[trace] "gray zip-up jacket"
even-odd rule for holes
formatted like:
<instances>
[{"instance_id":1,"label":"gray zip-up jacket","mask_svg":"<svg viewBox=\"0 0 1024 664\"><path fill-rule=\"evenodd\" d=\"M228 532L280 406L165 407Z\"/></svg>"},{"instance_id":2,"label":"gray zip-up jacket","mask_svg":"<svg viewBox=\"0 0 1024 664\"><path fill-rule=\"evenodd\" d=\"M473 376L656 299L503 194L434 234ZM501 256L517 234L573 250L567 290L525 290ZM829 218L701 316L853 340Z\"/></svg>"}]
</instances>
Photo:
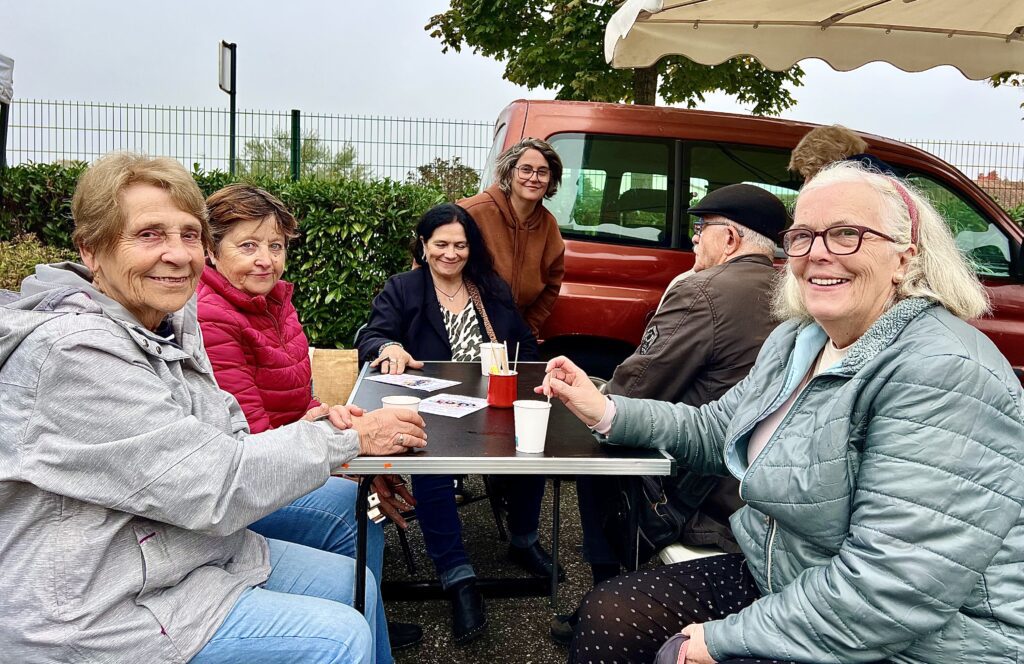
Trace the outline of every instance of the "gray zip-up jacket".
<instances>
[{"instance_id":1,"label":"gray zip-up jacket","mask_svg":"<svg viewBox=\"0 0 1024 664\"><path fill-rule=\"evenodd\" d=\"M245 417L234 398L217 387L199 335L194 299L171 319L178 343L165 341L141 326L122 306L93 289L89 272L79 264L38 265L36 275L23 281L22 298L0 309L0 660L15 662L186 662L207 643L244 589L263 583L270 573L266 540L244 527L322 485L332 470L358 454L358 435L353 431L339 432L327 423L302 421L257 435L248 435Z\"/></svg>"},{"instance_id":2,"label":"gray zip-up jacket","mask_svg":"<svg viewBox=\"0 0 1024 664\"><path fill-rule=\"evenodd\" d=\"M1021 384L993 344L977 330L924 299L903 300L881 317L852 347L843 361L811 379L753 464L747 465L747 445L754 425L776 409L793 393L827 339L817 324L784 323L768 338L749 376L719 400L699 408L614 397L617 412L608 441L668 450L682 463L704 473L731 473L741 480L741 496L748 505L732 516L732 528L764 597L734 615L704 624L706 643L713 658L776 656L786 660L817 662L870 662L880 660L925 664L964 661L994 663L1024 662L1024 422Z\"/></svg>"}]
</instances>

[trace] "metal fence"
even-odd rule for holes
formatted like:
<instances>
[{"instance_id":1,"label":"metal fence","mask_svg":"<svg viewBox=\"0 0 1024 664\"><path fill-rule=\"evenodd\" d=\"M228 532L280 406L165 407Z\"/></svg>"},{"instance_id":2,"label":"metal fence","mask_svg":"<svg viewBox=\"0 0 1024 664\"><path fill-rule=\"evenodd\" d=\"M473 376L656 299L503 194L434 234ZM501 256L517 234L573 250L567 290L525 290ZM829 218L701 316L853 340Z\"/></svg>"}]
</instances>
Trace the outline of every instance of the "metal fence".
<instances>
[{"instance_id":1,"label":"metal fence","mask_svg":"<svg viewBox=\"0 0 1024 664\"><path fill-rule=\"evenodd\" d=\"M437 159L450 160L454 157L479 172L483 166L492 140L492 122L313 114L300 114L300 144L292 144L294 114L298 112L238 111L237 120L238 170L286 176L291 173L292 148L299 145L302 176L339 173L405 180L419 167ZM190 168L195 164L205 170L228 170L229 112L225 109L103 104L56 101L15 101L12 106L7 155L11 164L93 159L112 150L129 150L174 157ZM930 140L906 140L952 164L980 184L1008 207L1024 203L1024 145Z\"/></svg>"},{"instance_id":2,"label":"metal fence","mask_svg":"<svg viewBox=\"0 0 1024 664\"><path fill-rule=\"evenodd\" d=\"M176 158L190 168L195 165L204 170L229 170L229 113L226 109L106 104L57 101L17 100L12 105L8 141L8 163L12 165L30 162L90 161L112 150L126 150ZM483 167L492 138L493 122L311 114L300 114L302 174L357 173L368 177L404 180L419 167L438 158L448 160L455 158L478 171ZM291 171L293 112L238 111L236 140L239 172L262 172L286 177Z\"/></svg>"}]
</instances>

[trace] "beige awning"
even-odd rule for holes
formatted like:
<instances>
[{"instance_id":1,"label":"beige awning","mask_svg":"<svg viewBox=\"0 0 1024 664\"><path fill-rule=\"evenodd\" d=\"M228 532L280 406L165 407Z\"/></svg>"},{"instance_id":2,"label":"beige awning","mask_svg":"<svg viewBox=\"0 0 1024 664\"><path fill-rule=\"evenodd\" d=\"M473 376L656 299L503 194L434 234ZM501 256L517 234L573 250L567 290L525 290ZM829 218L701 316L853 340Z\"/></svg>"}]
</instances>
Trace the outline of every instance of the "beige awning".
<instances>
[{"instance_id":1,"label":"beige awning","mask_svg":"<svg viewBox=\"0 0 1024 664\"><path fill-rule=\"evenodd\" d=\"M970 79L981 79L1005 71L1024 72L1024 0L627 0L610 20L605 33L605 59L617 68L649 67L665 55L682 55L701 64L714 65L739 55L751 55L771 70L783 70L806 58L820 58L837 70L848 71L873 61L885 61L905 71L920 71L941 65L952 65Z\"/></svg>"}]
</instances>

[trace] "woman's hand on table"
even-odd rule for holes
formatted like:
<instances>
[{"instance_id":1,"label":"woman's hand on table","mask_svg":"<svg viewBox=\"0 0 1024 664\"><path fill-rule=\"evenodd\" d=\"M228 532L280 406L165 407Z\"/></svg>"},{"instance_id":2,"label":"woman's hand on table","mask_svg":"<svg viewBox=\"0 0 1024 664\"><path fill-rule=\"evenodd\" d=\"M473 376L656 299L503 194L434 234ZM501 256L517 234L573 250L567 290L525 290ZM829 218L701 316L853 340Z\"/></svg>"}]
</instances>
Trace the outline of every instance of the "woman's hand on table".
<instances>
[{"instance_id":1,"label":"woman's hand on table","mask_svg":"<svg viewBox=\"0 0 1024 664\"><path fill-rule=\"evenodd\" d=\"M404 373L407 367L415 369L422 368L423 362L415 360L402 346L396 344L387 346L383 349L377 359L370 364L371 368L379 368L381 374L392 374L396 375Z\"/></svg>"},{"instance_id":2,"label":"woman's hand on table","mask_svg":"<svg viewBox=\"0 0 1024 664\"><path fill-rule=\"evenodd\" d=\"M407 522L402 518L401 513L413 508L417 502L399 475L392 474L375 476L372 485L380 500L380 510L399 527L403 529L407 529Z\"/></svg>"},{"instance_id":3,"label":"woman's hand on table","mask_svg":"<svg viewBox=\"0 0 1024 664\"><path fill-rule=\"evenodd\" d=\"M690 624L682 630L682 633L688 637L688 644L685 658L687 664L716 664L717 661L709 654L704 637L704 629L702 624Z\"/></svg>"},{"instance_id":4,"label":"woman's hand on table","mask_svg":"<svg viewBox=\"0 0 1024 664\"><path fill-rule=\"evenodd\" d=\"M545 370L545 377L542 385L534 388L535 393L558 398L581 420L590 427L601 421L607 406L607 399L591 381L585 372L563 355L548 361Z\"/></svg>"},{"instance_id":5,"label":"woman's hand on table","mask_svg":"<svg viewBox=\"0 0 1024 664\"><path fill-rule=\"evenodd\" d=\"M361 455L378 456L400 454L412 448L424 447L427 443L427 436L424 430L425 423L419 414L410 410L393 408L374 410L352 419L352 426L359 434Z\"/></svg>"},{"instance_id":6,"label":"woman's hand on table","mask_svg":"<svg viewBox=\"0 0 1024 664\"><path fill-rule=\"evenodd\" d=\"M325 404L322 404L309 410L301 419L311 421L326 417L334 427L340 430L351 428L354 417L359 417L363 415L365 411L360 407L353 405L346 406L342 405L329 406Z\"/></svg>"}]
</instances>

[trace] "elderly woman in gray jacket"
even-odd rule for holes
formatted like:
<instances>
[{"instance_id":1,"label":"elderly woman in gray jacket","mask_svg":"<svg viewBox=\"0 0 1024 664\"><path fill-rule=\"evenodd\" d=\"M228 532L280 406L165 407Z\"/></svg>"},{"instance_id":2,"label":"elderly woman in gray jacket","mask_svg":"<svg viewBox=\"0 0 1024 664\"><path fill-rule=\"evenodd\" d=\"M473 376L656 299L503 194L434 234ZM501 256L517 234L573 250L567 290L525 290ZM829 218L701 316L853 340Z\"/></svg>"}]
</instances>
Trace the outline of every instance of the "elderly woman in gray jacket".
<instances>
[{"instance_id":1,"label":"elderly woman in gray jacket","mask_svg":"<svg viewBox=\"0 0 1024 664\"><path fill-rule=\"evenodd\" d=\"M662 642L681 630L687 636L686 663L781 661L818 662L1018 662L1024 649L1024 431L1021 384L991 341L963 321L985 313L986 295L931 205L900 181L847 163L822 171L798 196L793 227L783 234L783 247L790 258L778 298L779 312L789 319L768 338L749 376L719 400L700 408L600 395L577 367L565 358L552 359L541 391L558 396L608 443L669 450L682 464L706 474L731 474L740 479L745 507L732 517L732 527L744 554L718 556L622 576L597 587L585 601L571 651L571 662L651 661Z\"/></svg>"},{"instance_id":2,"label":"elderly woman in gray jacket","mask_svg":"<svg viewBox=\"0 0 1024 664\"><path fill-rule=\"evenodd\" d=\"M4 606L0 629L0 652L4 661L101 662L374 662L376 634L387 634L374 582L367 582L366 618L352 608L355 566L351 558L264 538L245 526L321 486L332 471L359 454L392 454L425 445L422 419L406 411L349 412L340 407L309 412L305 420L252 436L236 400L217 386L197 325L194 293L210 238L203 196L187 171L174 160L115 154L97 161L80 179L73 202L74 239L85 264L43 265L23 283L21 299L0 309L0 593Z\"/></svg>"}]
</instances>

